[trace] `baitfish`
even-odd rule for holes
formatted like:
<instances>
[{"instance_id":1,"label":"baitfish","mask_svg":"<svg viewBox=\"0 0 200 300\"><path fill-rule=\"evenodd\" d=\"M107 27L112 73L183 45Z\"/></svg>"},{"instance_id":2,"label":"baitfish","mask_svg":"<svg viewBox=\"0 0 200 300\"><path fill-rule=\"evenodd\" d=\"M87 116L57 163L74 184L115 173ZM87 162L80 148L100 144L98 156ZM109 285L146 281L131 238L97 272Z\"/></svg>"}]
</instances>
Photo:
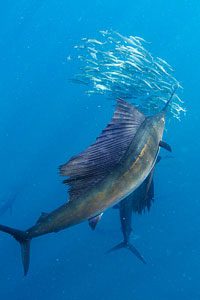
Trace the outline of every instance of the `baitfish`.
<instances>
[{"instance_id":1,"label":"baitfish","mask_svg":"<svg viewBox=\"0 0 200 300\"><path fill-rule=\"evenodd\" d=\"M59 231L102 214L107 208L111 207L121 201L139 187L149 174L154 167L159 151L165 125L165 118L167 107L173 95L173 93L162 111L154 116L146 117L132 105L121 99L118 99L114 114L110 122L93 144L83 152L78 155L73 157L66 163L60 166L60 174L69 177L63 181L69 186L69 201L50 213L42 213L35 225L24 231L18 230L4 225L0 225L0 230L13 236L21 245L21 251L24 273L26 275L28 271L30 258L30 244L32 239L46 234Z\"/></svg>"}]
</instances>

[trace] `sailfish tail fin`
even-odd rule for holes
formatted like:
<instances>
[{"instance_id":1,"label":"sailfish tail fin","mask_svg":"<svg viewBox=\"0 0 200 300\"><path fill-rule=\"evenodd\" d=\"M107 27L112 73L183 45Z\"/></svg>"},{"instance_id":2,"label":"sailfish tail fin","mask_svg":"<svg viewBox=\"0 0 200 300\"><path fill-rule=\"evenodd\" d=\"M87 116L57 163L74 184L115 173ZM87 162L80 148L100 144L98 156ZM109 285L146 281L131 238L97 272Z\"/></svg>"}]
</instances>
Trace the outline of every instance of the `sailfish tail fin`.
<instances>
[{"instance_id":1,"label":"sailfish tail fin","mask_svg":"<svg viewBox=\"0 0 200 300\"><path fill-rule=\"evenodd\" d=\"M22 261L24 272L24 276L26 276L29 268L30 258L30 241L31 241L28 237L26 232L2 225L0 225L0 231L7 233L14 237L20 244L21 248L21 253Z\"/></svg>"},{"instance_id":2,"label":"sailfish tail fin","mask_svg":"<svg viewBox=\"0 0 200 300\"><path fill-rule=\"evenodd\" d=\"M120 249L125 248L131 251L139 260L145 264L146 264L146 262L142 255L141 256L140 252L136 249L137 248L130 243L122 242L113 247L109 250L108 249L107 253L111 253L112 252Z\"/></svg>"}]
</instances>

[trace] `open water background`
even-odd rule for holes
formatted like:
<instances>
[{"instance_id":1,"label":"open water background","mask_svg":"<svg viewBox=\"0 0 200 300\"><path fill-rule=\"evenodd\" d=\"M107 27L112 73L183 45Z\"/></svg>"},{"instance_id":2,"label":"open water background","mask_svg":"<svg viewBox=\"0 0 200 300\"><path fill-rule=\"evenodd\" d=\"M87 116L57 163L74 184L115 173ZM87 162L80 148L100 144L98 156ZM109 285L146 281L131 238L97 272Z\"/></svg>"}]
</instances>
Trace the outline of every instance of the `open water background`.
<instances>
[{"instance_id":1,"label":"open water background","mask_svg":"<svg viewBox=\"0 0 200 300\"><path fill-rule=\"evenodd\" d=\"M200 239L199 162L200 144L199 134L200 110L199 94L200 84L199 76L200 64L200 2L196 0L160 1L156 0L124 1L117 0L85 1L21 0L17 1L9 0L1 3L0 16L0 174L0 201L4 201L9 191L19 190L12 214L7 213L1 217L0 223L23 229L27 228L34 224L41 212L49 212L67 200L66 190L58 174L58 166L90 144L110 119L114 105L102 96L87 97L82 87L70 84L68 80L77 68L76 61L65 59L69 56L73 57L73 46L79 43L82 37L96 37L98 30L113 29L125 35L138 35L153 43L150 46L151 52L167 60L176 70L175 75L184 87L182 97L185 101L188 112L181 122L171 120L167 125L165 140L173 147L173 158L161 161L155 173L156 197L151 213L134 218L134 230L137 238L132 240L147 260L148 264L144 266L130 253L125 250L106 255L107 250L122 239L117 211L111 209L106 212L96 231L92 232L86 222L62 232L42 237L32 242L30 271L27 277L23 278L19 246L11 237L0 233L0 300L38 300L42 299L55 300L102 299L169 300L200 300ZM169 154L162 150L163 156Z\"/></svg>"}]
</instances>

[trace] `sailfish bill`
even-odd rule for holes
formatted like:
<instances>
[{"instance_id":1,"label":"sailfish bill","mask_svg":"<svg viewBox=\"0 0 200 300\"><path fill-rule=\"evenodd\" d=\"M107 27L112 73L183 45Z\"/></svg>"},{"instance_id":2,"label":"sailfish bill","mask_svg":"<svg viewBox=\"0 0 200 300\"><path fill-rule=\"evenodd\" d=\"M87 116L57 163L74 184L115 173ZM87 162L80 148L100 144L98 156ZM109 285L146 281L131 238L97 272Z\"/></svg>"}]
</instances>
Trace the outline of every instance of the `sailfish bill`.
<instances>
[{"instance_id":1,"label":"sailfish bill","mask_svg":"<svg viewBox=\"0 0 200 300\"><path fill-rule=\"evenodd\" d=\"M162 139L165 122L165 117L166 109L154 116L146 117L132 105L121 99L118 99L114 114L110 122L91 146L87 149L78 155L73 157L66 163L60 167L60 174L67 177L64 181L69 187L69 201L53 211L47 214L43 214L39 221L25 231L18 230L1 225L0 230L11 235L20 243L22 251L22 259L24 267L24 273L28 273L30 246L30 241L35 238L50 233L57 232L92 218L101 214L107 209L118 203L137 189L146 178L154 167L160 148L159 144Z\"/></svg>"}]
</instances>

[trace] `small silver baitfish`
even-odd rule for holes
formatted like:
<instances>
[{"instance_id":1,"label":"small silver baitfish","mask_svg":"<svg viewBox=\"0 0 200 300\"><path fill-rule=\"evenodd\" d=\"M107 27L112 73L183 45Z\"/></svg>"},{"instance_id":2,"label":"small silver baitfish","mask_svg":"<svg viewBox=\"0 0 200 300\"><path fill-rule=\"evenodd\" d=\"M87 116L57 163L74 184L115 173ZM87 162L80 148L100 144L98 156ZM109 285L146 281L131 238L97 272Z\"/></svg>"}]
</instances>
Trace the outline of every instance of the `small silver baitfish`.
<instances>
[{"instance_id":1,"label":"small silver baitfish","mask_svg":"<svg viewBox=\"0 0 200 300\"><path fill-rule=\"evenodd\" d=\"M154 116L146 117L132 105L123 100L118 99L115 111L111 121L96 140L96 142L83 152L78 155L73 157L65 164L60 167L60 171L61 175L69 177L64 181L69 187L69 201L60 207L50 213L43 213L35 225L25 231L17 230L13 228L2 225L0 225L0 230L11 235L20 243L24 273L26 275L29 267L30 253L30 243L33 238L49 233L56 232L62 230L86 220L90 220L100 215L108 208L119 202L136 190L147 177L153 168L157 158L161 144L165 122L166 109L173 95L172 95L162 111Z\"/></svg>"}]
</instances>

